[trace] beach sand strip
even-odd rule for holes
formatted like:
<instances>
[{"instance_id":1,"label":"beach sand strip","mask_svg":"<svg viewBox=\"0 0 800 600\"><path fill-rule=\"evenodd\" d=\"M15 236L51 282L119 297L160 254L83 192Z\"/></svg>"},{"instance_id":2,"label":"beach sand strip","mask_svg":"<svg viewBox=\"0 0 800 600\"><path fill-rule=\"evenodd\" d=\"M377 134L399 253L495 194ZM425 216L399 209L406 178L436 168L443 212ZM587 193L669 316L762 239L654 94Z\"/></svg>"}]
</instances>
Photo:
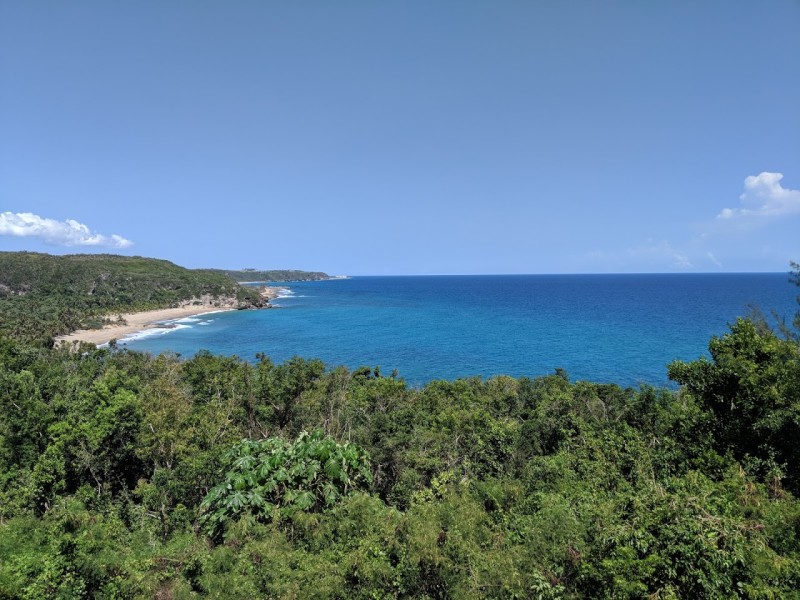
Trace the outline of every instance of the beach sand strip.
<instances>
[{"instance_id":1,"label":"beach sand strip","mask_svg":"<svg viewBox=\"0 0 800 600\"><path fill-rule=\"evenodd\" d=\"M152 328L157 327L163 322L193 316L210 313L235 310L233 307L218 307L207 305L189 305L180 307L121 314L124 323L107 324L101 329L77 330L69 334L56 337L54 341L56 345L82 341L99 345L107 343L114 339L121 339L129 335ZM116 315L108 317L114 319Z\"/></svg>"},{"instance_id":2,"label":"beach sand strip","mask_svg":"<svg viewBox=\"0 0 800 600\"><path fill-rule=\"evenodd\" d=\"M78 330L55 338L55 345L65 344L69 345L75 342L88 342L98 345L105 344L115 339L121 339L135 333L160 326L165 321L170 321L187 317L218 312L237 310L237 304L234 298L214 298L206 296L201 299L199 304L191 303L179 307L128 313L112 314L105 317L111 320L117 320L118 315L122 317L121 322L106 324L102 329L92 329ZM267 307L271 307L269 302L277 297L288 288L281 286L262 286L259 290L260 297Z\"/></svg>"}]
</instances>

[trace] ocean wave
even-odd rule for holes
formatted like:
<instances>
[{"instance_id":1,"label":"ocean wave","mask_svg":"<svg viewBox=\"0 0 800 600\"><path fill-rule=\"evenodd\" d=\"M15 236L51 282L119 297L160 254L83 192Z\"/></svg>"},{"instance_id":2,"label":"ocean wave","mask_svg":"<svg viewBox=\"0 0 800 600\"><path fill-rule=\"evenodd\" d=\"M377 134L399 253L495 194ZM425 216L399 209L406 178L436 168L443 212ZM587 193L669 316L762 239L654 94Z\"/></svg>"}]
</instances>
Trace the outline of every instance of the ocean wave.
<instances>
[{"instance_id":1,"label":"ocean wave","mask_svg":"<svg viewBox=\"0 0 800 600\"><path fill-rule=\"evenodd\" d=\"M168 323L197 323L201 321L201 318L194 316L188 316L178 319L176 319L172 321L168 321Z\"/></svg>"},{"instance_id":2,"label":"ocean wave","mask_svg":"<svg viewBox=\"0 0 800 600\"><path fill-rule=\"evenodd\" d=\"M170 322L166 322L163 326L155 327L146 329L129 334L118 340L118 343L123 344L131 342L164 335L177 330L191 328L191 325Z\"/></svg>"}]
</instances>

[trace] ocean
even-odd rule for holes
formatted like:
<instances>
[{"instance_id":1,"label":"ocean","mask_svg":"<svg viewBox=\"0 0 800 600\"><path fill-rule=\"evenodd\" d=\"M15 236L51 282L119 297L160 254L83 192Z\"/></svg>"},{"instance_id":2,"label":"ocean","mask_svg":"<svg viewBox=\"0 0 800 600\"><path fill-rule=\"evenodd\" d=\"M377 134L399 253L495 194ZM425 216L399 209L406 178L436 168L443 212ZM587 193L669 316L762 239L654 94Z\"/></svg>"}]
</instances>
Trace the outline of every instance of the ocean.
<instances>
[{"instance_id":1,"label":"ocean","mask_svg":"<svg viewBox=\"0 0 800 600\"><path fill-rule=\"evenodd\" d=\"M256 353L264 353L277 363L294 356L323 359L327 366L380 366L384 375L396 370L409 385L420 386L432 380L494 375L541 376L564 368L572 380L618 383L623 386L668 385L666 366L672 359L691 360L706 355L710 336L724 334L735 319L748 313L748 304L791 317L798 308L795 299L800 290L789 283L787 273L746 274L665 274L359 277L316 282L288 283L288 292L276 301L277 309L216 313L177 320L170 328L150 330L120 342L130 349L155 353L174 352L189 358L201 349L254 361Z\"/></svg>"}]
</instances>

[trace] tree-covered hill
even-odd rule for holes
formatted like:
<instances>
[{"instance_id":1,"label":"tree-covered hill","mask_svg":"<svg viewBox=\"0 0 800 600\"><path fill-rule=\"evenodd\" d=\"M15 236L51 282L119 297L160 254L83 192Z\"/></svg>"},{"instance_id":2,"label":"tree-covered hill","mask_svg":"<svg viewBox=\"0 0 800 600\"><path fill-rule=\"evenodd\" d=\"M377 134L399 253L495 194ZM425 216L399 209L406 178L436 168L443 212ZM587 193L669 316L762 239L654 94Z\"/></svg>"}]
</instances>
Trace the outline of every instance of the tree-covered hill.
<instances>
[{"instance_id":1,"label":"tree-covered hill","mask_svg":"<svg viewBox=\"0 0 800 600\"><path fill-rule=\"evenodd\" d=\"M231 277L237 281L242 282L250 282L254 281L263 282L281 282L304 281L320 281L330 279L329 275L323 272L316 272L297 270L271 270L243 269L241 270L215 270Z\"/></svg>"},{"instance_id":2,"label":"tree-covered hill","mask_svg":"<svg viewBox=\"0 0 800 600\"><path fill-rule=\"evenodd\" d=\"M204 298L233 298L243 306L259 301L256 292L240 285L225 273L209 270L190 270L164 260L101 254L84 254L60 256L27 252L0 252L0 331L18 338L43 340L97 321L97 317L116 311L123 312L167 307Z\"/></svg>"}]
</instances>

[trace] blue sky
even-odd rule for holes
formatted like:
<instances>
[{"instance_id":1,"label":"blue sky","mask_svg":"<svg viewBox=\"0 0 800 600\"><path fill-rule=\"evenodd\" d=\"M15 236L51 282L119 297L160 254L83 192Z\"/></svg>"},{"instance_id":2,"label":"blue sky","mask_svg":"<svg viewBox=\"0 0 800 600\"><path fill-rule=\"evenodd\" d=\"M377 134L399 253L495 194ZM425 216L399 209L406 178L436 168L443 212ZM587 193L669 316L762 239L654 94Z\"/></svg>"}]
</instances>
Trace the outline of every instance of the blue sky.
<instances>
[{"instance_id":1,"label":"blue sky","mask_svg":"<svg viewBox=\"0 0 800 600\"><path fill-rule=\"evenodd\" d=\"M270 2L266 1L0 2L0 250L34 250L54 253L113 252L165 258L188 267L320 269L335 274L534 273L718 271L782 271L800 255L800 2L640 1Z\"/></svg>"}]
</instances>

